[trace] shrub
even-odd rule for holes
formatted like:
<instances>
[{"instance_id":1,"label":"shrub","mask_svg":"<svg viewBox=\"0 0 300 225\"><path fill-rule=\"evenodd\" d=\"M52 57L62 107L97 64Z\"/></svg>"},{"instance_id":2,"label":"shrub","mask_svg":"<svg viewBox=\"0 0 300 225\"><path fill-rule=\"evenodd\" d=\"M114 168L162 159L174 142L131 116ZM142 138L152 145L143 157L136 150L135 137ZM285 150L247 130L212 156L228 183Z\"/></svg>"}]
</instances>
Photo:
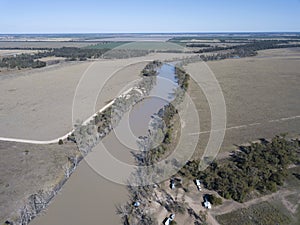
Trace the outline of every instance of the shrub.
<instances>
[{"instance_id":1,"label":"shrub","mask_svg":"<svg viewBox=\"0 0 300 225\"><path fill-rule=\"evenodd\" d=\"M220 198L213 194L209 195L206 195L208 201L212 203L211 204L216 206L217 205L222 205L223 203L222 198Z\"/></svg>"}]
</instances>

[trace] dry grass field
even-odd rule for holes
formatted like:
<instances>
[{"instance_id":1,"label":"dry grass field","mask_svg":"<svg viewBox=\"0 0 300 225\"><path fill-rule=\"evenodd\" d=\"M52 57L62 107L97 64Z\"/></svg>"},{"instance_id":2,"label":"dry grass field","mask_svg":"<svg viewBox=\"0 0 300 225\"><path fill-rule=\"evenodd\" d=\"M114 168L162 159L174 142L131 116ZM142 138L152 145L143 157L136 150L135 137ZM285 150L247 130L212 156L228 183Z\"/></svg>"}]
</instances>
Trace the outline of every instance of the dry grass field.
<instances>
[{"instance_id":1,"label":"dry grass field","mask_svg":"<svg viewBox=\"0 0 300 225\"><path fill-rule=\"evenodd\" d=\"M233 150L234 145L237 145L262 138L268 138L281 133L289 133L291 136L300 134L300 106L299 102L300 90L300 72L299 68L300 58L300 51L293 49L281 49L277 50L270 50L259 52L258 57L208 62L207 64L217 79L223 91L227 109L227 126L225 138L222 147L221 151ZM190 93L198 109L200 118L201 132L198 153L203 151L209 136L207 132L210 128L210 112L207 101L203 93L195 83L191 82L190 89ZM187 70L190 74L197 73L199 66L195 63L187 66Z\"/></svg>"},{"instance_id":2,"label":"dry grass field","mask_svg":"<svg viewBox=\"0 0 300 225\"><path fill-rule=\"evenodd\" d=\"M65 41L67 42L55 41L0 41L0 48L52 48L71 47L85 47L91 44L92 43L84 42L73 42Z\"/></svg>"},{"instance_id":3,"label":"dry grass field","mask_svg":"<svg viewBox=\"0 0 300 225\"><path fill-rule=\"evenodd\" d=\"M31 54L39 52L36 50L27 50L19 49L17 50L0 50L0 58L3 57L12 56L21 54L25 53L23 54Z\"/></svg>"},{"instance_id":4,"label":"dry grass field","mask_svg":"<svg viewBox=\"0 0 300 225\"><path fill-rule=\"evenodd\" d=\"M267 202L263 202L256 205L254 205L246 209L242 209L226 214L220 216L216 216L221 225L229 225L233 224L250 225L260 224L264 225L283 224L289 224L290 222L289 218L284 214L279 211L276 207Z\"/></svg>"},{"instance_id":5,"label":"dry grass field","mask_svg":"<svg viewBox=\"0 0 300 225\"><path fill-rule=\"evenodd\" d=\"M75 156L78 152L77 147L71 143L63 145L54 144L50 145L35 145L10 142L4 142L0 141L0 163L1 167L0 172L0 221L1 223L10 218L14 218L21 206L24 206L24 203L30 195L38 193L39 190L50 190L62 180L65 176L63 167L68 163L68 156Z\"/></svg>"},{"instance_id":6,"label":"dry grass field","mask_svg":"<svg viewBox=\"0 0 300 225\"><path fill-rule=\"evenodd\" d=\"M89 77L91 81L95 80L95 82L90 83L83 95L78 97L83 106L88 103L95 104L95 109L100 109L105 105L107 101L113 98L131 81L138 79L140 72L143 68L145 63L139 63L148 60L158 59L162 60L185 56L185 54L162 53L158 53L142 57L128 59L112 60L103 60L71 64L67 64L63 66L56 66L7 75L0 77L0 113L1 117L0 126L0 137L18 138L40 140L48 140L57 138L65 134L72 129L72 108L73 100L76 88L80 80L84 74ZM101 93L99 93L101 85L111 76L109 75L117 73L108 82L108 83ZM98 101L88 102L92 96L97 97L98 93L100 94ZM87 118L94 113L85 115ZM131 64L136 64L133 66L126 66Z\"/></svg>"}]
</instances>

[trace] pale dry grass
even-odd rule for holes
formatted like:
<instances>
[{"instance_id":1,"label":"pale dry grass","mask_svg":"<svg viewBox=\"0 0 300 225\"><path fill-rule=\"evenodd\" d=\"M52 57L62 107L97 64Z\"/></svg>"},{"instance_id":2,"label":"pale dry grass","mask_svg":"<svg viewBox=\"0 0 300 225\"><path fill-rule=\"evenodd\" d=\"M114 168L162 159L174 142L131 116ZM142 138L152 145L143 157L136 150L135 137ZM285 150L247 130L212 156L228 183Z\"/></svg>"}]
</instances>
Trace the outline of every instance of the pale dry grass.
<instances>
[{"instance_id":1,"label":"pale dry grass","mask_svg":"<svg viewBox=\"0 0 300 225\"><path fill-rule=\"evenodd\" d=\"M39 59L39 61L48 62L52 61L57 60L61 61L67 59L63 57L60 57L50 56L48 57L44 57Z\"/></svg>"},{"instance_id":2,"label":"pale dry grass","mask_svg":"<svg viewBox=\"0 0 300 225\"><path fill-rule=\"evenodd\" d=\"M207 64L216 77L222 89L226 103L227 111L227 129L225 137L223 144L222 150L233 150L235 144L239 144L263 138L269 138L275 135L287 132L292 135L296 135L300 133L300 121L299 117L292 119L292 117L299 116L300 112L299 95L300 97L300 72L299 68L300 58L294 54L300 55L300 53L294 50L284 49L278 50L270 50L262 52L258 55L280 55L280 57L258 57L239 59L232 59L212 62L208 62ZM195 84L191 83L191 95L194 100L199 112L201 127L201 131L209 131L210 127L210 110L204 95ZM209 136L207 132L206 134L200 134L200 140L198 149L201 153L206 145ZM192 64L187 67L187 71L191 74L197 72L197 64Z\"/></svg>"},{"instance_id":3,"label":"pale dry grass","mask_svg":"<svg viewBox=\"0 0 300 225\"><path fill-rule=\"evenodd\" d=\"M18 50L0 50L0 57L5 57L17 55L22 54L33 54L39 52L36 50L25 50L22 49Z\"/></svg>"}]
</instances>

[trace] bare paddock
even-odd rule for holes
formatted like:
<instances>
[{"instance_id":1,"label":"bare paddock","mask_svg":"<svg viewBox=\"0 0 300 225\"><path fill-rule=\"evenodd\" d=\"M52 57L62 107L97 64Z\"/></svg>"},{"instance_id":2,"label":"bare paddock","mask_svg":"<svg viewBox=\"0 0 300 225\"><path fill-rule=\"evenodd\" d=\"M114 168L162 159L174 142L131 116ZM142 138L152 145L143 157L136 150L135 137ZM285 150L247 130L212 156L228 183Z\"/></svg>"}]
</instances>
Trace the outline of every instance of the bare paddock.
<instances>
[{"instance_id":1,"label":"bare paddock","mask_svg":"<svg viewBox=\"0 0 300 225\"><path fill-rule=\"evenodd\" d=\"M288 49L280 49L278 50L270 50L261 52L257 57L240 59L232 59L212 62L208 62L207 64L217 79L222 89L226 103L227 113L227 127L224 141L222 147L222 151L232 150L234 146L261 138L270 138L275 135L282 133L288 133L292 136L300 134L300 109L299 100L300 92L299 88L300 84L300 72L299 68L300 58L300 52ZM191 95L198 109L201 125L200 141L197 149L202 152L208 140L211 120L209 107L206 99L203 93L193 81L190 85ZM187 70L190 74L197 73L199 66L197 63L188 65Z\"/></svg>"}]
</instances>

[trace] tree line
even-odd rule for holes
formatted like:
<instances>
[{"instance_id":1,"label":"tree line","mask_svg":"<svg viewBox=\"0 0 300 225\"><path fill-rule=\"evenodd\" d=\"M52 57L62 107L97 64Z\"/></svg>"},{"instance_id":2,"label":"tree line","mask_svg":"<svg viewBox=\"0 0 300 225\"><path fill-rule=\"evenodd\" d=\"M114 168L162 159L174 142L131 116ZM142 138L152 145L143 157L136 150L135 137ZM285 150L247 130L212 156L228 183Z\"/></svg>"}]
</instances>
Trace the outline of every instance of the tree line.
<instances>
[{"instance_id":1,"label":"tree line","mask_svg":"<svg viewBox=\"0 0 300 225\"><path fill-rule=\"evenodd\" d=\"M78 61L76 60L83 61L89 59L95 58L99 58L110 49L91 49L87 48L67 47L58 48L50 49L33 54L22 54L9 57L5 57L0 60L0 67L4 67L13 69L14 67L19 69L24 68L38 68L46 66L46 63L39 60L40 58L53 56L56 57L62 57L66 58L66 61Z\"/></svg>"},{"instance_id":2,"label":"tree line","mask_svg":"<svg viewBox=\"0 0 300 225\"><path fill-rule=\"evenodd\" d=\"M288 42L283 40L262 40L258 41L255 41L251 43L239 45L225 47L217 46L209 48L197 50L198 51L194 51L194 53L200 53L218 52L220 53L216 53L209 55L200 55L200 58L204 61L222 60L222 59L238 57L249 57L257 55L257 51L262 50L272 49L285 48L289 48L300 47L300 44L288 44ZM220 52L220 51L229 51L224 53Z\"/></svg>"},{"instance_id":3,"label":"tree line","mask_svg":"<svg viewBox=\"0 0 300 225\"><path fill-rule=\"evenodd\" d=\"M27 68L40 68L46 66L46 63L39 60L36 60L36 58L34 55L28 54L20 54L22 55L17 55L14 57L6 57L1 59L0 62L0 67L9 68L11 69L16 68L20 69Z\"/></svg>"}]
</instances>

